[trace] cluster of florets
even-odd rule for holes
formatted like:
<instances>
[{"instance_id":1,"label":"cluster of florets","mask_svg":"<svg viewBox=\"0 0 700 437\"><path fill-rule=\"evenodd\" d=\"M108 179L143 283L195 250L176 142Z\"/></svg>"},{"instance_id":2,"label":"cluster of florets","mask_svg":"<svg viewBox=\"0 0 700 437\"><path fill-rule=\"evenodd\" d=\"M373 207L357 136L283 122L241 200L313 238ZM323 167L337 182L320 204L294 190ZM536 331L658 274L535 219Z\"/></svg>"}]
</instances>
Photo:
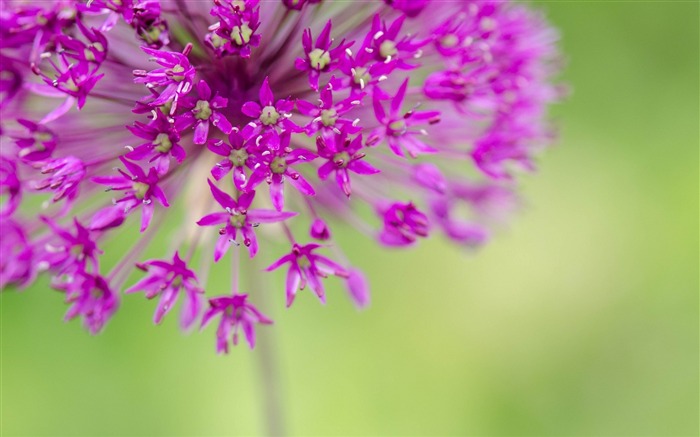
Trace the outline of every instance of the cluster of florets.
<instances>
[{"instance_id":1,"label":"cluster of florets","mask_svg":"<svg viewBox=\"0 0 700 437\"><path fill-rule=\"evenodd\" d=\"M63 292L70 306L65 318L81 317L90 332L97 333L116 311L133 266L147 274L124 292L143 292L148 299L159 299L154 319L157 324L181 301L180 322L184 329L219 318L216 350L225 353L241 327L251 348L254 344L254 325L272 323L237 288L240 274L261 275L259 268L241 268L265 255L286 253L266 269L286 268L286 304L291 307L299 291L308 287L322 302L326 302L325 279L333 275L345 283L350 299L361 308L369 302L368 283L334 243L329 218L338 217L387 246L407 247L439 230L456 243L472 248L487 241L489 225L514 206L514 168L531 169L533 156L551 136L546 121L546 107L559 96L552 83L555 34L538 15L523 7L501 1L381 1L339 5L317 0L222 0L204 1L58 0L37 6L5 2L1 11L0 74L1 111L0 192L3 196L0 286L27 286L43 271L52 275L52 287ZM126 232L134 214L140 217L140 235L119 262L106 274L100 261L106 239ZM207 276L212 263L231 257L232 292L206 300ZM178 238L164 258L138 262L154 235L163 229L177 229ZM187 214L168 212L177 205L185 205ZM25 197L43 198L41 210ZM252 262L239 257L245 249Z\"/></svg>"}]
</instances>

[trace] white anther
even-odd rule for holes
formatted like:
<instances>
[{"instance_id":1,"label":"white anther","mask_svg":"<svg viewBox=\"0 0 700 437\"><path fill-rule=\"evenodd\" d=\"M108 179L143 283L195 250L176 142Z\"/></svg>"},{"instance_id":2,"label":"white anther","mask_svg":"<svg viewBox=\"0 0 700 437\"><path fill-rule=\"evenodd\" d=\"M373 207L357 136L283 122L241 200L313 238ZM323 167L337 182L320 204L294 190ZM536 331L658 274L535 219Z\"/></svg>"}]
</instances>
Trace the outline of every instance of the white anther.
<instances>
[{"instance_id":1,"label":"white anther","mask_svg":"<svg viewBox=\"0 0 700 437\"><path fill-rule=\"evenodd\" d=\"M377 39L384 35L384 32L380 30L381 31L378 31L374 34L373 39Z\"/></svg>"}]
</instances>

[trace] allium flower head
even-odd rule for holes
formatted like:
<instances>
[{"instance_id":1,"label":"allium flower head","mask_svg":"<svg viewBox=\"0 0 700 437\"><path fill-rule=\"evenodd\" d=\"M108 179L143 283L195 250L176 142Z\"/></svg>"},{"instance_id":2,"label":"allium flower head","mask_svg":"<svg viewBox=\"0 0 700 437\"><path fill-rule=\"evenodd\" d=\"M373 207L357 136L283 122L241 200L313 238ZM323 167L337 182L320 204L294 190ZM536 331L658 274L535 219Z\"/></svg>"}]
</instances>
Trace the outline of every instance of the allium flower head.
<instances>
[{"instance_id":1,"label":"allium flower head","mask_svg":"<svg viewBox=\"0 0 700 437\"><path fill-rule=\"evenodd\" d=\"M0 162L1 288L26 287L40 274L52 275L52 287L64 294L68 320L81 317L90 333L97 333L137 292L157 301L153 322L160 323L179 305L182 328L218 321L216 350L223 353L238 342L240 329L253 348L257 325L273 323L254 306L258 289L242 295L237 288L240 275L255 278L277 269L286 270L286 285L276 287L288 306L311 291L322 303L337 298L325 281L340 283L356 307L365 307L370 301L368 281L335 243L333 226L341 219L384 246L407 248L438 232L459 245L475 247L488 241L490 225L516 206L517 170L534 170L533 157L552 139L546 108L561 97L553 78L557 71L556 34L537 12L511 1L374 0L359 3L312 0L88 0L60 0L31 3L9 0L0 9ZM211 265L230 257L232 290L213 298L206 283ZM153 259L143 261L146 248L163 229L176 230L177 237ZM114 267L101 259L112 238L129 247Z\"/></svg>"}]
</instances>

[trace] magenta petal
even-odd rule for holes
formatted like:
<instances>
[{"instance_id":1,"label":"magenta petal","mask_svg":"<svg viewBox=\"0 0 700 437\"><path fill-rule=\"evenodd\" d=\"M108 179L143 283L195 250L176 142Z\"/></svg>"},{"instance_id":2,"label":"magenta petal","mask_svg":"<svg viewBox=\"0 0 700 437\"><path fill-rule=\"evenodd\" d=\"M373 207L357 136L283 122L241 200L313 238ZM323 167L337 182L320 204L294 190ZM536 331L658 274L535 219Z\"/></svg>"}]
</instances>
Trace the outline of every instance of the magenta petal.
<instances>
[{"instance_id":1,"label":"magenta petal","mask_svg":"<svg viewBox=\"0 0 700 437\"><path fill-rule=\"evenodd\" d=\"M269 186L271 199L273 205L278 211L282 211L284 204L284 186L282 182L277 181L273 181Z\"/></svg>"},{"instance_id":2,"label":"magenta petal","mask_svg":"<svg viewBox=\"0 0 700 437\"><path fill-rule=\"evenodd\" d=\"M220 236L216 244L214 254L214 262L218 262L228 250L233 241L230 240L230 236L227 232L226 234Z\"/></svg>"},{"instance_id":3,"label":"magenta petal","mask_svg":"<svg viewBox=\"0 0 700 437\"><path fill-rule=\"evenodd\" d=\"M330 174L336 167L334 162L329 160L318 169L318 175L319 179L324 180L326 180Z\"/></svg>"},{"instance_id":4,"label":"magenta petal","mask_svg":"<svg viewBox=\"0 0 700 437\"><path fill-rule=\"evenodd\" d=\"M292 217L298 215L298 213L289 211L284 212L280 212L272 210L257 209L253 209L248 211L247 216L249 222L254 223L273 223L283 221Z\"/></svg>"},{"instance_id":5,"label":"magenta petal","mask_svg":"<svg viewBox=\"0 0 700 437\"><path fill-rule=\"evenodd\" d=\"M217 181L221 179L230 172L233 166L230 160L224 159L215 165L211 170L212 175Z\"/></svg>"},{"instance_id":6,"label":"magenta petal","mask_svg":"<svg viewBox=\"0 0 700 437\"><path fill-rule=\"evenodd\" d=\"M286 306L289 307L291 306L294 300L301 281L301 277L300 273L297 269L293 267L288 271L286 281Z\"/></svg>"},{"instance_id":7,"label":"magenta petal","mask_svg":"<svg viewBox=\"0 0 700 437\"><path fill-rule=\"evenodd\" d=\"M255 102L247 102L242 105L241 110L244 114L252 118L256 118L260 117L262 110L261 106Z\"/></svg>"},{"instance_id":8,"label":"magenta petal","mask_svg":"<svg viewBox=\"0 0 700 437\"><path fill-rule=\"evenodd\" d=\"M193 139L194 144L201 145L205 144L208 136L209 130L209 121L200 121L195 128L194 132Z\"/></svg>"},{"instance_id":9,"label":"magenta petal","mask_svg":"<svg viewBox=\"0 0 700 437\"><path fill-rule=\"evenodd\" d=\"M273 105L274 101L274 96L269 85L269 80L267 76L263 82L260 89L259 93L259 97L260 103L264 106L269 106Z\"/></svg>"},{"instance_id":10,"label":"magenta petal","mask_svg":"<svg viewBox=\"0 0 700 437\"><path fill-rule=\"evenodd\" d=\"M362 160L354 160L348 165L348 169L358 174L364 175L368 175L375 174L380 172L380 170L374 167L370 164Z\"/></svg>"},{"instance_id":11,"label":"magenta petal","mask_svg":"<svg viewBox=\"0 0 700 437\"><path fill-rule=\"evenodd\" d=\"M143 232L146 230L149 225L153 215L155 209L152 203L146 204L144 203L142 207L142 219L140 231Z\"/></svg>"},{"instance_id":12,"label":"magenta petal","mask_svg":"<svg viewBox=\"0 0 700 437\"><path fill-rule=\"evenodd\" d=\"M315 191L306 179L299 173L297 179L291 177L287 179L289 183L301 193L307 196L315 196Z\"/></svg>"},{"instance_id":13,"label":"magenta petal","mask_svg":"<svg viewBox=\"0 0 700 437\"><path fill-rule=\"evenodd\" d=\"M197 225L202 226L206 226L222 224L228 222L229 218L231 217L229 213L225 212L215 213L209 214L201 218L197 223Z\"/></svg>"}]
</instances>

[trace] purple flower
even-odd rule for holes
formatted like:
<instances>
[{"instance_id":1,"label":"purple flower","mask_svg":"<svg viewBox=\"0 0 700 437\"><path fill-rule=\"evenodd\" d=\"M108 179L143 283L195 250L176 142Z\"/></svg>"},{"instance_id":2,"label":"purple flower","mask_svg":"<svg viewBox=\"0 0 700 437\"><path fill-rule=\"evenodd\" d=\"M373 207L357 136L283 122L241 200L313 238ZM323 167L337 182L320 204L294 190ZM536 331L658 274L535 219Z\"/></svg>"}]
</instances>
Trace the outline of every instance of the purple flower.
<instances>
[{"instance_id":1,"label":"purple flower","mask_svg":"<svg viewBox=\"0 0 700 437\"><path fill-rule=\"evenodd\" d=\"M83 324L90 333L95 334L99 333L107 322L117 310L119 303L118 295L110 288L105 278L91 274L81 273L69 282L57 282L53 284L54 288L65 292L65 300L70 306L64 318L67 322L79 316L83 318Z\"/></svg>"},{"instance_id":2,"label":"purple flower","mask_svg":"<svg viewBox=\"0 0 700 437\"><path fill-rule=\"evenodd\" d=\"M0 156L0 193L7 198L0 205L0 217L12 215L20 204L22 191L21 184L17 174L17 167L14 161L1 155Z\"/></svg>"},{"instance_id":3,"label":"purple flower","mask_svg":"<svg viewBox=\"0 0 700 437\"><path fill-rule=\"evenodd\" d=\"M23 287L32 282L36 276L36 266L34 262L34 249L28 240L26 231L20 224L4 215L0 215L0 227L2 230L2 238L0 238L0 270L0 290L11 284L16 284Z\"/></svg>"},{"instance_id":4,"label":"purple flower","mask_svg":"<svg viewBox=\"0 0 700 437\"><path fill-rule=\"evenodd\" d=\"M347 278L349 274L343 267L330 259L324 256L312 252L322 246L315 244L309 244L302 246L294 243L290 253L284 256L268 267L266 271L272 271L286 264L289 264L286 281L286 303L287 307L291 306L299 289L304 289L308 283L311 289L318 297L323 304L326 300L324 288L322 284L321 279L331 275Z\"/></svg>"},{"instance_id":5,"label":"purple flower","mask_svg":"<svg viewBox=\"0 0 700 437\"><path fill-rule=\"evenodd\" d=\"M311 151L301 148L292 150L289 146L290 134L286 132L281 135L279 149L254 156L254 169L246 186L247 191L254 189L265 179L270 186L270 194L273 206L280 212L284 207L284 181L287 180L297 191L306 196L315 196L315 190L303 176L291 166L312 161L318 156Z\"/></svg>"},{"instance_id":6,"label":"purple flower","mask_svg":"<svg viewBox=\"0 0 700 437\"><path fill-rule=\"evenodd\" d=\"M373 97L373 104L376 117L383 127L375 130L367 141L369 145L373 145L385 139L393 152L397 155L404 157L404 148L412 158L420 154L437 152L437 150L421 141L416 137L428 135L426 131L422 129L415 130L410 128L417 124L427 123L434 124L440 120L440 113L436 111L415 111L411 110L401 115L401 110L405 97L408 84L407 78L401 86L391 101L390 112L386 113L380 101L380 93L375 90Z\"/></svg>"},{"instance_id":7,"label":"purple flower","mask_svg":"<svg viewBox=\"0 0 700 437\"><path fill-rule=\"evenodd\" d=\"M317 143L318 153L320 157L327 159L327 162L318 169L318 175L321 180L327 179L332 172L335 172L336 183L346 196L350 196L351 192L351 186L349 174L350 171L360 175L368 175L380 173L380 170L363 160L365 153L360 151L363 149L361 134L357 136L352 140L348 139L346 131L341 131L341 133L326 140L321 137L317 137Z\"/></svg>"},{"instance_id":8,"label":"purple flower","mask_svg":"<svg viewBox=\"0 0 700 437\"><path fill-rule=\"evenodd\" d=\"M427 237L429 232L429 222L427 216L416 208L412 203L394 203L383 209L382 213L384 224L383 228L379 236L379 241L388 246L406 246L415 243L418 237Z\"/></svg>"},{"instance_id":9,"label":"purple flower","mask_svg":"<svg viewBox=\"0 0 700 437\"><path fill-rule=\"evenodd\" d=\"M331 49L332 41L330 34L333 23L329 20L324 27L318 37L315 44L313 44L311 29L306 29L303 34L302 42L306 58L296 58L295 65L298 70L307 71L309 75L309 85L313 90L318 90L320 73L334 70L339 61L344 54L346 49L352 46L354 42L346 44L344 39L335 47Z\"/></svg>"},{"instance_id":10,"label":"purple flower","mask_svg":"<svg viewBox=\"0 0 700 437\"><path fill-rule=\"evenodd\" d=\"M17 122L27 129L29 136L15 136L15 142L19 149L18 156L25 161L41 161L51 157L57 145L56 134L45 126L28 120L18 119Z\"/></svg>"},{"instance_id":11,"label":"purple flower","mask_svg":"<svg viewBox=\"0 0 700 437\"><path fill-rule=\"evenodd\" d=\"M79 188L86 175L85 164L79 159L72 156L69 156L48 161L40 168L41 175L48 175L44 179L37 181L33 184L32 188L36 190L42 190L49 189L55 192L52 201L57 202L65 198L69 203L74 201L79 196Z\"/></svg>"},{"instance_id":12,"label":"purple flower","mask_svg":"<svg viewBox=\"0 0 700 437\"><path fill-rule=\"evenodd\" d=\"M240 232L245 246L249 248L250 258L254 257L258 250L258 245L254 230L259 224L281 222L298 214L294 212L282 212L260 209L249 209L255 196L255 191L243 192L237 201L217 187L209 180L210 191L215 200L226 212L213 213L201 218L197 223L199 226L226 225L218 231L220 236L215 248L214 261L217 262L227 251L232 243L236 242L239 232Z\"/></svg>"},{"instance_id":13,"label":"purple flower","mask_svg":"<svg viewBox=\"0 0 700 437\"><path fill-rule=\"evenodd\" d=\"M243 133L247 136L252 136L256 135L262 130L272 130L278 127L294 133L299 127L289 120L294 104L291 100L281 99L276 102L274 100L274 96L270 87L268 77L266 77L260 87L259 94L259 102L249 101L244 103L240 110L245 114L255 120L245 127L247 128Z\"/></svg>"},{"instance_id":14,"label":"purple flower","mask_svg":"<svg viewBox=\"0 0 700 437\"><path fill-rule=\"evenodd\" d=\"M197 286L197 278L194 272L188 268L176 251L171 262L163 260L150 260L136 265L139 268L149 274L126 291L124 293L144 292L146 297L150 299L161 296L154 315L154 323L159 324L165 315L169 313L176 303L182 291L184 291L184 295L180 318L180 323L183 329L187 329L194 323L201 312L202 306L202 298L204 291Z\"/></svg>"},{"instance_id":15,"label":"purple flower","mask_svg":"<svg viewBox=\"0 0 700 437\"><path fill-rule=\"evenodd\" d=\"M198 145L205 144L209 134L209 128L210 122L222 132L226 134L230 133L232 128L231 124L220 111L228 106L228 100L216 94L212 96L212 91L208 84L202 79L197 85L196 89L198 94L198 99L191 99L185 103L185 107L191 111L186 113L181 117L192 122L195 126L193 138L193 143Z\"/></svg>"},{"instance_id":16,"label":"purple flower","mask_svg":"<svg viewBox=\"0 0 700 437\"><path fill-rule=\"evenodd\" d=\"M258 0L217 0L214 7L210 11L210 15L217 17L219 21L209 27L210 32L205 37L205 41L219 58L232 55L237 55L243 58L250 58L251 48L260 45L261 36L255 33L260 25Z\"/></svg>"},{"instance_id":17,"label":"purple flower","mask_svg":"<svg viewBox=\"0 0 700 437\"><path fill-rule=\"evenodd\" d=\"M309 233L311 237L317 240L323 241L331 239L331 233L329 228L326 222L320 218L315 218L312 223L310 229Z\"/></svg>"},{"instance_id":18,"label":"purple flower","mask_svg":"<svg viewBox=\"0 0 700 437\"><path fill-rule=\"evenodd\" d=\"M257 151L256 139L245 140L239 132L234 130L229 135L229 143L219 140L210 140L207 145L210 151L225 158L220 161L211 169L211 173L217 181L222 179L227 174L233 170L232 176L235 187L240 191L244 191L247 179L246 167L252 167L249 163L250 156Z\"/></svg>"},{"instance_id":19,"label":"purple flower","mask_svg":"<svg viewBox=\"0 0 700 437\"><path fill-rule=\"evenodd\" d=\"M351 93L349 97L336 103L333 102L332 86L328 85L320 92L319 105L302 100L296 102L299 112L307 116L313 117L312 121L304 128L308 135L312 135L319 131L326 135L332 135L333 132L343 130L349 133L356 133L361 131L362 129L354 124L356 121L341 117L360 104L366 93Z\"/></svg>"},{"instance_id":20,"label":"purple flower","mask_svg":"<svg viewBox=\"0 0 700 437\"><path fill-rule=\"evenodd\" d=\"M534 171L533 157L555 138L547 116L549 106L563 97L556 78L560 57L555 44L557 35L538 12L510 1L375 0L369 7L357 7L356 3L313 0L216 0L212 2L140 0L49 0L42 2L5 2L0 15L0 140L4 146L0 154L0 287L26 287L40 275L51 276L51 286L66 293L69 319L81 317L90 332L97 333L116 311L119 297L135 267L146 275L126 292L141 292L159 300L154 318L157 323L182 299L181 326L185 328L220 317L216 349L224 353L241 325L252 347L254 323L269 323L238 291L236 284L263 274L235 249L229 269L211 268L234 244L247 246L250 258L291 250L268 269L287 268L286 302L291 305L299 289L308 287L325 302L324 277L337 276L357 308L369 303L369 283L343 252L334 225L376 238L382 246L405 247L438 232L460 246L484 245L494 228L516 210L519 184L512 171ZM207 278L230 270L233 291L228 296L209 298L209 311L199 308L208 293ZM102 263L102 251L118 238L120 243L116 262ZM328 245L333 257L323 257L321 245L296 243L301 234ZM130 226L140 222L140 233Z\"/></svg>"},{"instance_id":21,"label":"purple flower","mask_svg":"<svg viewBox=\"0 0 700 437\"><path fill-rule=\"evenodd\" d=\"M90 228L97 230L118 226L129 212L137 206L142 205L142 213L141 232L145 231L151 221L154 210L153 199L157 200L166 209L169 205L164 193L158 184L160 179L157 170L152 166L147 174L141 167L123 158L119 159L131 174L118 169L120 176L108 176L96 177L92 179L96 183L109 186L109 190L115 190L124 191L124 197L116 201L115 206L97 213L91 221Z\"/></svg>"},{"instance_id":22,"label":"purple flower","mask_svg":"<svg viewBox=\"0 0 700 437\"><path fill-rule=\"evenodd\" d=\"M159 111L154 111L156 115L155 119L147 124L136 121L133 126L127 126L134 136L147 140L147 142L138 145L125 155L127 159L139 161L149 157L149 162L154 163L159 174L166 174L170 167L170 162L173 157L178 163L182 163L186 156L185 149L179 144L181 137L181 133L190 122L183 117L180 117L171 122L166 115Z\"/></svg>"},{"instance_id":23,"label":"purple flower","mask_svg":"<svg viewBox=\"0 0 700 437\"><path fill-rule=\"evenodd\" d=\"M187 94L192 88L195 75L195 70L190 63L187 56L191 50L192 46L188 44L185 48L182 53L172 52L166 52L144 47L142 49L145 53L151 56L153 60L163 67L147 72L144 70L134 70L133 73L135 77L134 82L146 84L149 87L165 87L161 92L158 98L151 103L154 105L161 105L172 100L174 109L175 108L179 98Z\"/></svg>"},{"instance_id":24,"label":"purple flower","mask_svg":"<svg viewBox=\"0 0 700 437\"><path fill-rule=\"evenodd\" d=\"M99 271L98 256L103 253L98 247L94 238L89 229L85 228L75 217L72 223L76 233L72 233L67 229L60 226L50 218L41 217L42 221L51 229L53 238L46 243L45 250L39 258L39 262L43 268L48 268L60 275L69 274L74 275L91 271L95 272Z\"/></svg>"},{"instance_id":25,"label":"purple flower","mask_svg":"<svg viewBox=\"0 0 700 437\"><path fill-rule=\"evenodd\" d=\"M220 316L220 320L216 335L217 337L217 343L216 347L217 353L228 353L229 349L229 341L232 341L234 345L238 344L239 329L242 328L245 337L251 349L255 347L255 324L272 324L273 322L256 309L256 307L247 302L248 294L234 294L230 296L222 296L209 299L210 308L206 310L202 319L201 327L205 327L216 315Z\"/></svg>"}]
</instances>

